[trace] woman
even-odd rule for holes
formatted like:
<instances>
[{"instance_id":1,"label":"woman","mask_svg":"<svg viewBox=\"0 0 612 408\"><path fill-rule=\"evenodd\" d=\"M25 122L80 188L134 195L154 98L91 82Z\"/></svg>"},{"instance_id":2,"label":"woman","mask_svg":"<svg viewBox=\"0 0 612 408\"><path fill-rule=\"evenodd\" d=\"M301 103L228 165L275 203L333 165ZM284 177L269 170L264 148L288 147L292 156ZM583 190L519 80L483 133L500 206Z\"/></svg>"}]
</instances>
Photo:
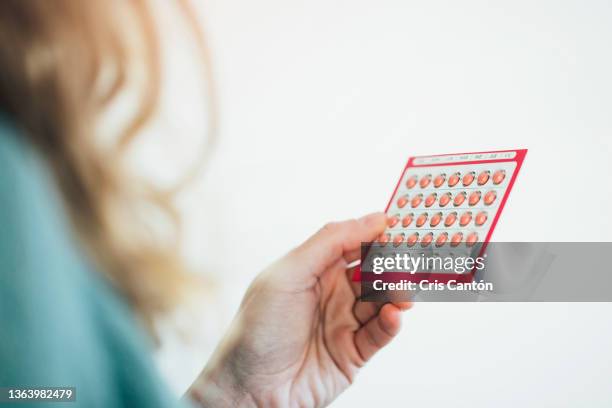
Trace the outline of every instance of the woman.
<instances>
[{"instance_id":1,"label":"woman","mask_svg":"<svg viewBox=\"0 0 612 408\"><path fill-rule=\"evenodd\" d=\"M175 400L163 384L151 360L154 318L171 310L189 285L189 277L168 234L158 234L151 220L162 214L173 224L172 192L158 190L128 172L123 162L124 151L155 110L159 87L159 59L152 15L145 1L5 0L0 3L0 210L0 333L0 387L75 387L77 405L88 407L172 406L192 402L206 406L325 406L350 384L360 367L399 332L399 313L409 307L409 303L379 304L357 302L358 291L346 267L359 258L360 242L372 240L385 229L386 216L376 213L357 220L329 224L258 276L248 291L230 330L181 403ZM139 109L120 136L111 142L97 131L103 114L135 78L141 85ZM187 19L193 23L191 12L182 4Z\"/></svg>"}]
</instances>

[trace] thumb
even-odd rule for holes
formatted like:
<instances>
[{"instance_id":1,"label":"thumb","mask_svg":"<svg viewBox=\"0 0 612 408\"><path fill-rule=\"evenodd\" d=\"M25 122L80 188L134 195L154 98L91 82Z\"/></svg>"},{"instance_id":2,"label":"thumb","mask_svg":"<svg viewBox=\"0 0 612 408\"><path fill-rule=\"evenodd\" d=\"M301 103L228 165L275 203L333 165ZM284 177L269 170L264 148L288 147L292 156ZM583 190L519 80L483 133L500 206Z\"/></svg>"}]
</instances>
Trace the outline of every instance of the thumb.
<instances>
[{"instance_id":1,"label":"thumb","mask_svg":"<svg viewBox=\"0 0 612 408\"><path fill-rule=\"evenodd\" d=\"M303 267L303 273L313 277L317 277L330 266L343 259L348 263L350 254L360 249L362 242L371 242L385 230L387 223L387 218L384 213L376 212L357 219L331 223L326 225L303 244L294 250L293 254Z\"/></svg>"}]
</instances>

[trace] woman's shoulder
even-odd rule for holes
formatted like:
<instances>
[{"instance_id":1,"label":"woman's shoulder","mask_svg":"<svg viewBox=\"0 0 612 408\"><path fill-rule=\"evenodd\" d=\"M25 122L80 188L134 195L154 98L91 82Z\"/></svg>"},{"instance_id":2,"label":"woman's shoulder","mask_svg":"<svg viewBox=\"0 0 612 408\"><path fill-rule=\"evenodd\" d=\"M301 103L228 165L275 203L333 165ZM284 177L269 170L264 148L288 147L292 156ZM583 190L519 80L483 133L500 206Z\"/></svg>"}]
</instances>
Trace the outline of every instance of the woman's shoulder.
<instances>
[{"instance_id":1,"label":"woman's shoulder","mask_svg":"<svg viewBox=\"0 0 612 408\"><path fill-rule=\"evenodd\" d=\"M33 147L26 141L22 139L21 132L4 119L0 120L0 247L3 276L13 270L23 270L39 263L47 266L37 271L38 276L44 275L59 259L65 264L76 264L82 261L78 250L75 246L68 220L49 168Z\"/></svg>"},{"instance_id":2,"label":"woman's shoulder","mask_svg":"<svg viewBox=\"0 0 612 408\"><path fill-rule=\"evenodd\" d=\"M2 194L2 202L4 207L24 198L23 194L33 194L35 189L41 190L41 182L45 177L45 170L39 158L37 158L33 148L21 139L22 132L15 127L4 117L0 116L0 194Z\"/></svg>"},{"instance_id":3,"label":"woman's shoulder","mask_svg":"<svg viewBox=\"0 0 612 408\"><path fill-rule=\"evenodd\" d=\"M59 308L66 302L81 300L94 304L100 296L105 301L124 303L114 289L90 261L73 229L52 171L38 151L23 138L19 130L0 118L0 291L19 290L17 302L43 302L54 296L53 302L49 301L49 308ZM29 316L34 320L38 316ZM37 289L40 293L33 294Z\"/></svg>"},{"instance_id":4,"label":"woman's shoulder","mask_svg":"<svg viewBox=\"0 0 612 408\"><path fill-rule=\"evenodd\" d=\"M43 386L77 386L78 401L89 406L171 406L173 399L160 382L150 355L150 344L128 305L110 283L94 268L75 237L51 172L42 157L21 136L18 129L0 118L0 333L0 361L4 362L0 375L0 384L15 386L35 384Z\"/></svg>"}]
</instances>

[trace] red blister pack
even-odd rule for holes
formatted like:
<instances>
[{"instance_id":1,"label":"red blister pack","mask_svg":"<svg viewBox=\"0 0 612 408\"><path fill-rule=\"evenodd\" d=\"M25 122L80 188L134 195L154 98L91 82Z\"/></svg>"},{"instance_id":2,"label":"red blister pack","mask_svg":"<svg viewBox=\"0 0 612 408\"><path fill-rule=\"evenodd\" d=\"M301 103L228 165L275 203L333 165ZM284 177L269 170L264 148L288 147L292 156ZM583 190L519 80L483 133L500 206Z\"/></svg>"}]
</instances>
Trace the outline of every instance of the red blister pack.
<instances>
[{"instance_id":1,"label":"red blister pack","mask_svg":"<svg viewBox=\"0 0 612 408\"><path fill-rule=\"evenodd\" d=\"M376 242L398 247L421 248L425 249L446 248L468 249L477 246L482 256L497 224L527 152L526 149L509 150L410 157L405 167L385 210L388 217L388 227ZM451 278L457 280L456 276L442 273L438 274L427 274L427 279L436 279L442 283ZM425 278L417 273L410 279L417 281ZM467 273L461 280L468 281L474 277ZM354 280L359 280L360 272L358 268Z\"/></svg>"}]
</instances>

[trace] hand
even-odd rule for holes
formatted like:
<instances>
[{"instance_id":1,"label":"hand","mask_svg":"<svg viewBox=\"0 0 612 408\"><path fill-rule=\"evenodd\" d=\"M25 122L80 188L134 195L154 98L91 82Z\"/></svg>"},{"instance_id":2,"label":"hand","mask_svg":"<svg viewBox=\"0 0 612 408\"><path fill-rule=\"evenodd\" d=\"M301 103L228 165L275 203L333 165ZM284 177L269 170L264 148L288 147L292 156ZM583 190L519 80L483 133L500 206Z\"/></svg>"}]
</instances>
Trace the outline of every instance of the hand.
<instances>
[{"instance_id":1,"label":"hand","mask_svg":"<svg viewBox=\"0 0 612 408\"><path fill-rule=\"evenodd\" d=\"M409 302L380 304L359 302L359 282L351 282L352 269L346 269L349 264L359 259L361 242L370 242L385 230L386 215L377 213L359 219L329 224L257 277L248 290L228 334L203 372L190 391L191 396L205 406L243 406L318 407L327 405L352 383L358 370L379 350L392 340L400 328L400 311L410 308Z\"/></svg>"}]
</instances>

